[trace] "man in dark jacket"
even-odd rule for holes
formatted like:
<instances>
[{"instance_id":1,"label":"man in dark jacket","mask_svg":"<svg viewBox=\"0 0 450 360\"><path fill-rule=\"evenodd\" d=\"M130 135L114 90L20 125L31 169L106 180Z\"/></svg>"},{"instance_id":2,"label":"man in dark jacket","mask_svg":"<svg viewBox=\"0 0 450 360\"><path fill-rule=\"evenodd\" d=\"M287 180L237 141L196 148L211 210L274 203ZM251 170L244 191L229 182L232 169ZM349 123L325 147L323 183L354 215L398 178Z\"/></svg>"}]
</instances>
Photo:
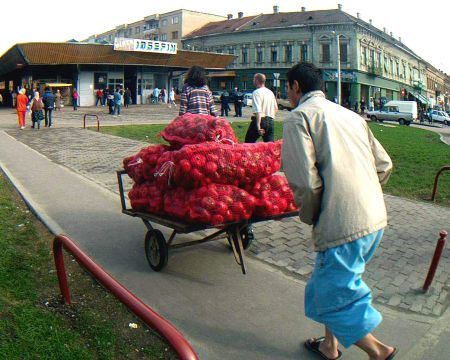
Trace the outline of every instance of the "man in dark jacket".
<instances>
[{"instance_id":1,"label":"man in dark jacket","mask_svg":"<svg viewBox=\"0 0 450 360\"><path fill-rule=\"evenodd\" d=\"M236 87L235 87L234 91L233 96L235 111L235 117L242 117L242 111L244 94Z\"/></svg>"},{"instance_id":2,"label":"man in dark jacket","mask_svg":"<svg viewBox=\"0 0 450 360\"><path fill-rule=\"evenodd\" d=\"M54 108L55 101L55 97L50 88L49 86L45 87L45 92L42 99L44 104L45 120L45 127L52 127L52 112Z\"/></svg>"},{"instance_id":3,"label":"man in dark jacket","mask_svg":"<svg viewBox=\"0 0 450 360\"><path fill-rule=\"evenodd\" d=\"M228 102L229 102L229 93L228 93L225 88L224 90L220 97L221 105L221 116L228 116L228 111L230 110Z\"/></svg>"}]
</instances>

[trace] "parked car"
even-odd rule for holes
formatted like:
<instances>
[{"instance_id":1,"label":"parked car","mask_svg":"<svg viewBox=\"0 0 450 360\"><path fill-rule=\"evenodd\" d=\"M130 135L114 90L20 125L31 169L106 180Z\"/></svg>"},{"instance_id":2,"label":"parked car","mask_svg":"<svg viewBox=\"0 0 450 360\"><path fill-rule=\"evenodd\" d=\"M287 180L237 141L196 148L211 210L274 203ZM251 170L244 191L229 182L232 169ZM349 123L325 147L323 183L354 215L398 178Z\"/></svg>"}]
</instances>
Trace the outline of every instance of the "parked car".
<instances>
[{"instance_id":1,"label":"parked car","mask_svg":"<svg viewBox=\"0 0 450 360\"><path fill-rule=\"evenodd\" d=\"M246 93L244 94L243 105L246 106L252 106L252 93Z\"/></svg>"},{"instance_id":2,"label":"parked car","mask_svg":"<svg viewBox=\"0 0 450 360\"><path fill-rule=\"evenodd\" d=\"M212 93L214 100L216 103L220 103L220 98L223 92L224 91L212 91Z\"/></svg>"},{"instance_id":3,"label":"parked car","mask_svg":"<svg viewBox=\"0 0 450 360\"><path fill-rule=\"evenodd\" d=\"M281 99L277 99L278 109L281 110L289 110L289 111L293 109L292 105L291 105L289 100Z\"/></svg>"},{"instance_id":4,"label":"parked car","mask_svg":"<svg viewBox=\"0 0 450 360\"><path fill-rule=\"evenodd\" d=\"M432 110L431 117L432 122L435 122L440 123L446 126L450 125L450 118L448 114L446 112L438 110Z\"/></svg>"},{"instance_id":5,"label":"parked car","mask_svg":"<svg viewBox=\"0 0 450 360\"><path fill-rule=\"evenodd\" d=\"M398 121L400 125L410 125L410 123L417 120L417 103L414 101L389 101L383 106L381 110L369 111L366 116L373 121L382 121L387 120L394 121Z\"/></svg>"}]
</instances>

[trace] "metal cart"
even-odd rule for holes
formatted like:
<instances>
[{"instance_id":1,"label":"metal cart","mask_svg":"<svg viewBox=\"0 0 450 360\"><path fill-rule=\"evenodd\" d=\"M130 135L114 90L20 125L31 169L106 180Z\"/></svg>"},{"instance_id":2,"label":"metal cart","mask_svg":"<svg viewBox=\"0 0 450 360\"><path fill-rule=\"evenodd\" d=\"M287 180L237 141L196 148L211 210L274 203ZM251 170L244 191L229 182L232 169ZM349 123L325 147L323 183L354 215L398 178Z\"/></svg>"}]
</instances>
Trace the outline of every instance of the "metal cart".
<instances>
[{"instance_id":1,"label":"metal cart","mask_svg":"<svg viewBox=\"0 0 450 360\"><path fill-rule=\"evenodd\" d=\"M117 171L120 199L123 213L133 217L138 217L143 221L148 230L145 237L145 252L147 260L151 268L155 271L160 271L167 264L169 249L173 249L180 248L222 239L226 237L232 249L236 262L241 268L243 275L247 272L244 257L244 252L251 244L253 238L248 236L248 225L269 220L277 220L298 215L298 212L291 212L271 217L261 218L256 217L241 222L227 223L221 226L219 230L215 227L203 224L199 225L186 223L178 220L168 219L162 216L146 213L136 211L127 207L122 177L126 172L125 170ZM186 234L198 231L208 230L209 229L215 229L216 231L209 235L201 239L187 242L173 244L176 234ZM153 227L152 223L164 226L173 230L171 235L167 242L161 231Z\"/></svg>"}]
</instances>

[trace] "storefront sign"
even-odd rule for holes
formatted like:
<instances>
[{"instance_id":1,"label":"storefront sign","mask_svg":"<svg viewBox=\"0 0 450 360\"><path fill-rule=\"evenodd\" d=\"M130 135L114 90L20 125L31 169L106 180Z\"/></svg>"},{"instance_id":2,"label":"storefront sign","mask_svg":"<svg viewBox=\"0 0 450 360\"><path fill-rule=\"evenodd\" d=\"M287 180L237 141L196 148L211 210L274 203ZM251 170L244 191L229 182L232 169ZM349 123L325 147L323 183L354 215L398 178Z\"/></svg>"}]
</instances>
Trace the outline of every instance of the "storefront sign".
<instances>
[{"instance_id":1,"label":"storefront sign","mask_svg":"<svg viewBox=\"0 0 450 360\"><path fill-rule=\"evenodd\" d=\"M354 72L342 71L341 74L341 79L342 81L351 82L355 82L357 81L357 77L355 73ZM324 81L337 81L338 75L337 71L332 71L327 70L323 71L323 77Z\"/></svg>"},{"instance_id":2,"label":"storefront sign","mask_svg":"<svg viewBox=\"0 0 450 360\"><path fill-rule=\"evenodd\" d=\"M114 50L121 51L129 51L150 52L172 54L177 54L177 43L158 41L137 39L123 38L114 38Z\"/></svg>"}]
</instances>

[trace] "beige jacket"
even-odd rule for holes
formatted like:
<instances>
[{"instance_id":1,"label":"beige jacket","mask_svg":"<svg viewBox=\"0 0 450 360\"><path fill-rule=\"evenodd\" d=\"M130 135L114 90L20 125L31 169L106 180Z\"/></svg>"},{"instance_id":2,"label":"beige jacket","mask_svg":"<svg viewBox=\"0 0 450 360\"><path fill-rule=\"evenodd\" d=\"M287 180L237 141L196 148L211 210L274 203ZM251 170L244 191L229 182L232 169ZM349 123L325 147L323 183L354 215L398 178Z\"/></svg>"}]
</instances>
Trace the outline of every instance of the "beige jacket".
<instances>
[{"instance_id":1,"label":"beige jacket","mask_svg":"<svg viewBox=\"0 0 450 360\"><path fill-rule=\"evenodd\" d=\"M292 110L291 114L284 124L283 131L282 167L293 191L295 200L300 209L300 220L313 226L313 240L315 251L322 251L360 238L385 227L387 223L387 217L381 185L386 183L392 170L392 162L385 150L375 138L364 120L353 112L325 99L322 91L312 91L301 98L298 107Z\"/></svg>"}]
</instances>

